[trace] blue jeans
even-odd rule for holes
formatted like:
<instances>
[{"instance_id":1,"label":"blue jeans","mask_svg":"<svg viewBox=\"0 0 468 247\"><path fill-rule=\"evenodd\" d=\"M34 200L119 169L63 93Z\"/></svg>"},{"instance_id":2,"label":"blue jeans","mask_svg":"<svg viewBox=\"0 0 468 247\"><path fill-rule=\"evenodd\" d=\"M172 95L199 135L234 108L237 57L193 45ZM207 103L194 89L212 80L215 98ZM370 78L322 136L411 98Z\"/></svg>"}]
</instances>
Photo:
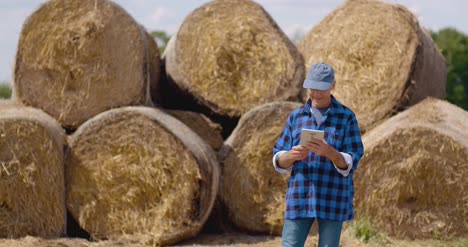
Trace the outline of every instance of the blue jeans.
<instances>
[{"instance_id":1,"label":"blue jeans","mask_svg":"<svg viewBox=\"0 0 468 247\"><path fill-rule=\"evenodd\" d=\"M282 237L282 247L303 247L312 225L315 219L313 218L309 218L307 219L299 219L291 220L285 219L283 228ZM319 240L318 247L339 247L341 233L343 222L337 221L324 220L318 219L319 233Z\"/></svg>"}]
</instances>

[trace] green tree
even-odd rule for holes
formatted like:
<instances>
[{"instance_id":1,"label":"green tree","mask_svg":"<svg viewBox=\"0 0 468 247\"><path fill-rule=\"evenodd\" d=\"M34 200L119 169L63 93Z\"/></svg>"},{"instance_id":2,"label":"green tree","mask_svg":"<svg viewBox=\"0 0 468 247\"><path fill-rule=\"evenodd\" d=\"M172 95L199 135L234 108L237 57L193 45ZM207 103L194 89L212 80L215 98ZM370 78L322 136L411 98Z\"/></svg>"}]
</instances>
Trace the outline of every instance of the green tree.
<instances>
[{"instance_id":1,"label":"green tree","mask_svg":"<svg viewBox=\"0 0 468 247\"><path fill-rule=\"evenodd\" d=\"M7 99L11 98L11 88L9 84L5 82L0 82L0 99Z\"/></svg>"},{"instance_id":2,"label":"green tree","mask_svg":"<svg viewBox=\"0 0 468 247\"><path fill-rule=\"evenodd\" d=\"M447 61L447 72L446 95L446 99L450 102L468 111L468 95L467 97L468 89L468 37L464 33L460 32L453 28L440 29L438 32L431 32L433 39Z\"/></svg>"},{"instance_id":3,"label":"green tree","mask_svg":"<svg viewBox=\"0 0 468 247\"><path fill-rule=\"evenodd\" d=\"M159 49L161 55L164 51L166 47L168 42L169 42L170 37L165 31L161 31L158 30L151 32L151 35L156 39Z\"/></svg>"},{"instance_id":4,"label":"green tree","mask_svg":"<svg viewBox=\"0 0 468 247\"><path fill-rule=\"evenodd\" d=\"M291 36L291 38L290 38L292 42L296 45L298 45L300 41L304 38L305 34L305 32L301 29L296 29Z\"/></svg>"}]
</instances>

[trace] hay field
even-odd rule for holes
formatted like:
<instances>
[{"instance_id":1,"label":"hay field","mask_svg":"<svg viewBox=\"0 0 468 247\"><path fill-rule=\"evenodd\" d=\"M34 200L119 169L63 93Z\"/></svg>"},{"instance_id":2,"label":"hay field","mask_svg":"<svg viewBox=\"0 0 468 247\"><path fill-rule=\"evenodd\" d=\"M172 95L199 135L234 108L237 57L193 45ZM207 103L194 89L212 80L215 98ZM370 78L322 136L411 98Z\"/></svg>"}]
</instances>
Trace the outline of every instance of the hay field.
<instances>
[{"instance_id":1,"label":"hay field","mask_svg":"<svg viewBox=\"0 0 468 247\"><path fill-rule=\"evenodd\" d=\"M0 102L7 109L17 104L29 105L45 111L58 121L55 132L30 122L4 120L0 109L0 236L20 239L0 239L0 246L279 246L285 202L285 192L288 176L277 174L271 164L271 150L284 125L286 116L301 103L293 102L300 97L305 68L318 61L330 62L336 69L338 82L335 96L356 112L366 138L366 154L356 175L357 221L370 216L371 230L347 224L342 236L342 246L439 246L468 247L466 180L468 163L466 113L447 103L431 99L415 105L427 96L443 97L446 69L444 61L427 32L419 24L415 16L404 7L371 0L349 0L310 31L297 49L265 10L252 0L216 0L201 6L188 15L168 45L161 62L157 42L124 10L109 0L49 0L27 19L20 38L16 60L14 92L16 102ZM67 209L85 231L91 235L91 240L64 238L64 216ZM317 237L313 229L306 245L316 247ZM204 233L207 221L220 234ZM65 128L70 134L64 158ZM367 234L375 238L368 243L358 240ZM14 153L3 147L14 145ZM11 204L19 205L13 215ZM36 159L51 166L40 166ZM18 138L12 142L3 136ZM404 112L392 118L399 110Z\"/></svg>"}]
</instances>

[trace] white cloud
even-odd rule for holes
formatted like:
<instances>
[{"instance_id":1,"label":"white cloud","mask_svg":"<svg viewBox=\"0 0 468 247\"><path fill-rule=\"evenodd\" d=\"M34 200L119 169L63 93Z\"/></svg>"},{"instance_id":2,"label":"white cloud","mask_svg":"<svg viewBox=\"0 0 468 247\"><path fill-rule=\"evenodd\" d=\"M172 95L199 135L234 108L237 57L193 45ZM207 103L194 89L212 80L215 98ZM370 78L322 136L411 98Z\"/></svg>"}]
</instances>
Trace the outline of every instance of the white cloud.
<instances>
[{"instance_id":1,"label":"white cloud","mask_svg":"<svg viewBox=\"0 0 468 247\"><path fill-rule=\"evenodd\" d=\"M17 45L22 26L28 15L32 13L41 3L37 3L37 5L32 5L28 7L24 6L19 6L15 8L11 9L7 8L0 8L0 15L5 21L0 22L0 52L1 56L0 61L0 82L5 81L11 81L14 61Z\"/></svg>"},{"instance_id":2,"label":"white cloud","mask_svg":"<svg viewBox=\"0 0 468 247\"><path fill-rule=\"evenodd\" d=\"M312 27L312 25L301 24L297 23L293 23L293 24L285 26L285 27L283 30L289 37L294 38L294 37L299 35L303 35L309 31Z\"/></svg>"},{"instance_id":3,"label":"white cloud","mask_svg":"<svg viewBox=\"0 0 468 247\"><path fill-rule=\"evenodd\" d=\"M408 9L418 18L419 22L424 22L424 17L422 15L421 7L417 5L415 6L408 6Z\"/></svg>"},{"instance_id":4,"label":"white cloud","mask_svg":"<svg viewBox=\"0 0 468 247\"><path fill-rule=\"evenodd\" d=\"M343 0L333 0L329 1L317 0L254 0L257 2L261 4L265 4L269 5L271 4L275 5L279 4L283 5L296 6L303 7L307 6L311 6L311 7L323 4L326 5L328 1L329 2L335 2L340 1L338 2L343 2Z\"/></svg>"},{"instance_id":5,"label":"white cloud","mask_svg":"<svg viewBox=\"0 0 468 247\"><path fill-rule=\"evenodd\" d=\"M297 10L304 11L311 11L315 12L320 11L320 9L325 9L332 10L334 6L338 6L340 4L344 2L344 0L330 0L326 1L320 0L257 0L255 1L264 7L264 8L268 9L283 10L283 14L285 13L289 13L289 15L293 15Z\"/></svg>"},{"instance_id":6,"label":"white cloud","mask_svg":"<svg viewBox=\"0 0 468 247\"><path fill-rule=\"evenodd\" d=\"M149 21L150 21L156 25L162 24L166 19L171 19L175 17L175 14L170 10L164 7L157 7L149 17Z\"/></svg>"},{"instance_id":7,"label":"white cloud","mask_svg":"<svg viewBox=\"0 0 468 247\"><path fill-rule=\"evenodd\" d=\"M442 28L445 28L450 26L455 27L460 31L467 33L468 29L468 22L466 21L468 9L468 5L465 0L446 0L442 1L438 0L427 0L423 1L417 0L384 0L387 2L400 4L406 7L418 17L420 24L432 30L436 31Z\"/></svg>"},{"instance_id":8,"label":"white cloud","mask_svg":"<svg viewBox=\"0 0 468 247\"><path fill-rule=\"evenodd\" d=\"M176 18L178 16L170 9L165 7L157 6L149 15L145 17L143 23L148 29L153 30L163 30L167 32L171 33L175 32L178 26Z\"/></svg>"}]
</instances>

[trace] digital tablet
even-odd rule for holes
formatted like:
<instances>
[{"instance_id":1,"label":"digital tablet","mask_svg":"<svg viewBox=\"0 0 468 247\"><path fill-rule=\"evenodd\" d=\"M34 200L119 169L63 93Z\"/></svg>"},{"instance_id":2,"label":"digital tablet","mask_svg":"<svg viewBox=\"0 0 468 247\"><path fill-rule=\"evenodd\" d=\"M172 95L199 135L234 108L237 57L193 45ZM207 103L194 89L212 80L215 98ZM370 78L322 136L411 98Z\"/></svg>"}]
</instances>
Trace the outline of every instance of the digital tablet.
<instances>
[{"instance_id":1,"label":"digital tablet","mask_svg":"<svg viewBox=\"0 0 468 247\"><path fill-rule=\"evenodd\" d=\"M324 131L320 130L306 129L302 129L301 132L300 145L303 146L307 146L305 145L313 139L316 139L321 141L324 140Z\"/></svg>"}]
</instances>

